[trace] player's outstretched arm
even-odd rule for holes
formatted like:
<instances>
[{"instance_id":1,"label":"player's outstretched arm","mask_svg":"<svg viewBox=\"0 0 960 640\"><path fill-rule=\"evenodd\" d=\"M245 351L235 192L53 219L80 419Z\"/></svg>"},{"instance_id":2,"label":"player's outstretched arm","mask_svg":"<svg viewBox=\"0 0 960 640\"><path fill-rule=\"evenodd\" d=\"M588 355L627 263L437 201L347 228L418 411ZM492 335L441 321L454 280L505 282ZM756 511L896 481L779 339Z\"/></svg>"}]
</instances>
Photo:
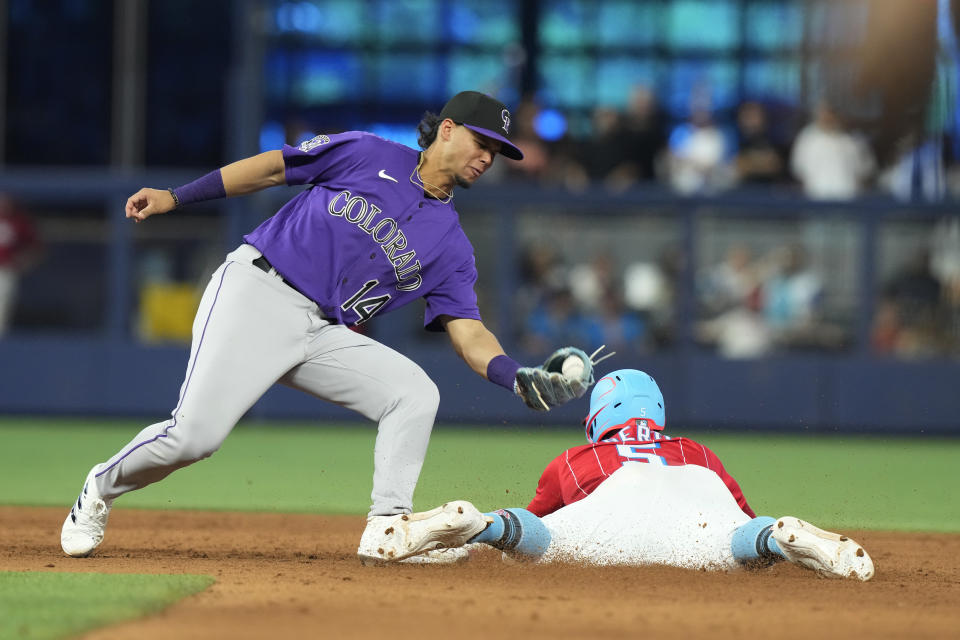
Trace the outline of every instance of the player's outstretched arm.
<instances>
[{"instance_id":1,"label":"player's outstretched arm","mask_svg":"<svg viewBox=\"0 0 960 640\"><path fill-rule=\"evenodd\" d=\"M472 319L456 318L445 316L442 321L454 348L458 355L479 375L487 377L489 363L493 358L506 354L495 335L487 329L481 321Z\"/></svg>"},{"instance_id":2,"label":"player's outstretched arm","mask_svg":"<svg viewBox=\"0 0 960 640\"><path fill-rule=\"evenodd\" d=\"M147 188L143 188L128 199L125 208L126 217L139 222L155 214L162 214L184 205L207 200L248 194L270 187L285 184L285 166L281 150L276 150L259 154L233 163L178 188L162 190Z\"/></svg>"},{"instance_id":3,"label":"player's outstretched arm","mask_svg":"<svg viewBox=\"0 0 960 640\"><path fill-rule=\"evenodd\" d=\"M221 173L226 195L230 197L248 194L271 187L286 184L285 173L285 166L281 150L272 150L235 162L222 168Z\"/></svg>"},{"instance_id":4,"label":"player's outstretched arm","mask_svg":"<svg viewBox=\"0 0 960 640\"><path fill-rule=\"evenodd\" d=\"M593 381L593 362L582 350L572 347L568 347L555 351L541 367L524 367L507 356L496 337L479 320L447 317L442 320L456 352L480 375L520 396L528 407L538 411L547 411L551 408L582 396Z\"/></svg>"}]
</instances>

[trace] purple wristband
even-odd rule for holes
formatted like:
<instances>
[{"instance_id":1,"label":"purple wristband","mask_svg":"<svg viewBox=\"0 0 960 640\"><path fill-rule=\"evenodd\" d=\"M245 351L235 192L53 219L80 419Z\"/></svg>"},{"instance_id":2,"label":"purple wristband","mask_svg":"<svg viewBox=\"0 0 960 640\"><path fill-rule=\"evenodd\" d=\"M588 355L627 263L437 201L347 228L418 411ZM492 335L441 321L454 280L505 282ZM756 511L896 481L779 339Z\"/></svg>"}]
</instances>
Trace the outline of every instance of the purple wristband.
<instances>
[{"instance_id":1,"label":"purple wristband","mask_svg":"<svg viewBox=\"0 0 960 640\"><path fill-rule=\"evenodd\" d=\"M505 355L498 355L491 360L488 364L487 371L487 379L507 389L512 393L515 391L515 382L517 372L521 365Z\"/></svg>"},{"instance_id":2,"label":"purple wristband","mask_svg":"<svg viewBox=\"0 0 960 640\"><path fill-rule=\"evenodd\" d=\"M173 190L174 199L179 207L192 203L226 197L225 189L220 168L194 181Z\"/></svg>"}]
</instances>

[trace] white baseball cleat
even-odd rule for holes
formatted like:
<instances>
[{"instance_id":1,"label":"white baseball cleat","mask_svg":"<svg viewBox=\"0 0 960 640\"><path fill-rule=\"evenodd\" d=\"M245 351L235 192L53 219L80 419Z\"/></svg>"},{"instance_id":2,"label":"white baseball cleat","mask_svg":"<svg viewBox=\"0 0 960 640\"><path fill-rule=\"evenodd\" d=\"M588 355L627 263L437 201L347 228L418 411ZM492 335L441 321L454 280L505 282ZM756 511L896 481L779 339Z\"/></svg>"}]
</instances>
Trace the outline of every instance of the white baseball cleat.
<instances>
[{"instance_id":1,"label":"white baseball cleat","mask_svg":"<svg viewBox=\"0 0 960 640\"><path fill-rule=\"evenodd\" d=\"M794 517L782 517L772 526L772 536L776 541L784 555L788 560L828 577L855 578L865 582L874 577L874 566L872 560L860 544L845 536L822 530L807 522Z\"/></svg>"},{"instance_id":2,"label":"white baseball cleat","mask_svg":"<svg viewBox=\"0 0 960 640\"><path fill-rule=\"evenodd\" d=\"M61 545L65 554L75 557L87 557L102 542L112 502L103 499L100 495L96 486L95 477L96 465L88 474L81 492L65 520L61 532Z\"/></svg>"},{"instance_id":3,"label":"white baseball cleat","mask_svg":"<svg viewBox=\"0 0 960 640\"><path fill-rule=\"evenodd\" d=\"M461 546L488 526L489 520L469 502L460 500L448 502L440 507L425 512L387 516L371 516L361 539L357 554L366 563L394 562L432 550Z\"/></svg>"},{"instance_id":4,"label":"white baseball cleat","mask_svg":"<svg viewBox=\"0 0 960 640\"><path fill-rule=\"evenodd\" d=\"M401 564L453 564L467 561L471 559L471 547L479 546L479 544L470 544L460 547L437 549L432 549L420 554L408 557L399 561Z\"/></svg>"}]
</instances>

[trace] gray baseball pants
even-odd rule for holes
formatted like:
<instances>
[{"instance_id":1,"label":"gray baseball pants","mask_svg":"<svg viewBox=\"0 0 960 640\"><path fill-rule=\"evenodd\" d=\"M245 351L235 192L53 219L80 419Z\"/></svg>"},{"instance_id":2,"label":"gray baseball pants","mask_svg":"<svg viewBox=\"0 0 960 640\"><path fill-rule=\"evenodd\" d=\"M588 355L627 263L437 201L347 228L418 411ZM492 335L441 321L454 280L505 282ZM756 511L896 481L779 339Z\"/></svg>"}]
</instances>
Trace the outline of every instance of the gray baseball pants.
<instances>
[{"instance_id":1,"label":"gray baseball pants","mask_svg":"<svg viewBox=\"0 0 960 640\"><path fill-rule=\"evenodd\" d=\"M439 401L438 389L419 366L401 354L342 325L330 323L320 313L317 305L283 282L272 270L268 274L250 263L261 255L254 246L240 245L215 272L203 296L193 326L193 338L185 379L171 419L146 427L128 445L99 467L96 475L100 494L109 500L162 479L174 471L210 456L219 448L239 419L277 381L353 410L378 423L370 516L411 512L413 493L422 467Z\"/></svg>"}]
</instances>

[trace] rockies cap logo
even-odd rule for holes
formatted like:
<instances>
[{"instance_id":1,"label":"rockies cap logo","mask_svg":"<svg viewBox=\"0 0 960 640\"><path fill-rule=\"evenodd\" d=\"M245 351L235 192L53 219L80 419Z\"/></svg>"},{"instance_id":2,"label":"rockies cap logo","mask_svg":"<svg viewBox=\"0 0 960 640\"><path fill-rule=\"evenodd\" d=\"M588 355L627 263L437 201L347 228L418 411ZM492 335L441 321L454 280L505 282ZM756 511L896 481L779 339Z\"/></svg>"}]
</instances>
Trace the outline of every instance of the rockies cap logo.
<instances>
[{"instance_id":1,"label":"rockies cap logo","mask_svg":"<svg viewBox=\"0 0 960 640\"><path fill-rule=\"evenodd\" d=\"M457 124L471 129L481 135L500 141L501 145L499 152L506 157L520 161L523 157L522 151L509 140L511 117L510 112L503 103L485 94L475 91L462 91L449 100L440 113L440 120L448 118Z\"/></svg>"}]
</instances>

